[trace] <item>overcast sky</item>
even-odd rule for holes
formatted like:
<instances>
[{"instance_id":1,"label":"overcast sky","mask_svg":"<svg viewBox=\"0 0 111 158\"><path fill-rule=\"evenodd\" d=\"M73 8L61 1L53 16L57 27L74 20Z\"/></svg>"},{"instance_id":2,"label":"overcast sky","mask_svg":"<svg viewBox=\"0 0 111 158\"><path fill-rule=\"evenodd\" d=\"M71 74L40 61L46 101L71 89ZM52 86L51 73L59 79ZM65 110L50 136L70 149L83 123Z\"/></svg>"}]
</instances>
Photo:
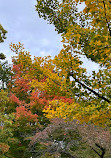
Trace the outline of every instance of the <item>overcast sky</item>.
<instances>
[{"instance_id":1,"label":"overcast sky","mask_svg":"<svg viewBox=\"0 0 111 158\"><path fill-rule=\"evenodd\" d=\"M7 36L6 34L7 38L3 43L0 44L0 52L2 52L6 55L9 62L10 64L11 62L11 57L15 54L10 51L9 46L10 42L16 43L20 42L25 45L24 46L26 50L30 52L32 56L45 56L50 55L53 57L58 54L62 47L61 39L60 35L57 34L53 25L50 25L46 23L48 22L44 20L39 18L38 14L35 10L35 8L36 0L0 0L0 22L4 28L8 31ZM85 59L83 59L84 63L84 67L87 67L88 71L95 70L99 67L95 64L91 62L89 62Z\"/></svg>"}]
</instances>

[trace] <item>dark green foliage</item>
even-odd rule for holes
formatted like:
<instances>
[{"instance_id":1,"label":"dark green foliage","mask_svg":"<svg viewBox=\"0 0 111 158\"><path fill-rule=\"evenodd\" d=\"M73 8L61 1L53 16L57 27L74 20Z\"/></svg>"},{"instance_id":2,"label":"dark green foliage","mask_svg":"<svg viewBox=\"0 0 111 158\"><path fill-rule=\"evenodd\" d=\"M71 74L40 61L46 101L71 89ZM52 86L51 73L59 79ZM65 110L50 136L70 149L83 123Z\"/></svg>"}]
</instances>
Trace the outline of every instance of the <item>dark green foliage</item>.
<instances>
[{"instance_id":1,"label":"dark green foliage","mask_svg":"<svg viewBox=\"0 0 111 158\"><path fill-rule=\"evenodd\" d=\"M7 57L2 53L0 53L0 59L3 60Z\"/></svg>"},{"instance_id":2,"label":"dark green foliage","mask_svg":"<svg viewBox=\"0 0 111 158\"><path fill-rule=\"evenodd\" d=\"M9 81L10 80L11 80L12 73L11 70L11 66L9 66L8 61L2 62L0 60L0 80L2 84L1 88L3 89L6 88Z\"/></svg>"},{"instance_id":3,"label":"dark green foliage","mask_svg":"<svg viewBox=\"0 0 111 158\"><path fill-rule=\"evenodd\" d=\"M1 24L0 25L0 43L4 42L4 39L6 39L6 35L7 31L3 28Z\"/></svg>"}]
</instances>

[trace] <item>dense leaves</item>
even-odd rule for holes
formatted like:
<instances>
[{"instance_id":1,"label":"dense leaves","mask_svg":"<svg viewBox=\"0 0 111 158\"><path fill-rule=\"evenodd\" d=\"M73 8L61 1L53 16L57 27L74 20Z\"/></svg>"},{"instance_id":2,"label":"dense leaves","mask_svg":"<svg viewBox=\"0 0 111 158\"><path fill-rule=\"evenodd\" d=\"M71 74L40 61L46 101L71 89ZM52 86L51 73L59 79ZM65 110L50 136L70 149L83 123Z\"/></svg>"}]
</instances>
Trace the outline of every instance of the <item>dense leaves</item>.
<instances>
[{"instance_id":1,"label":"dense leaves","mask_svg":"<svg viewBox=\"0 0 111 158\"><path fill-rule=\"evenodd\" d=\"M54 24L55 27L58 32L58 33L62 33L63 38L63 42L68 43L74 50L74 52L76 48L76 53L78 53L84 55L91 60L101 64L102 66L104 65L109 67L110 65L108 64L110 60L110 58L109 54L111 50L110 44L111 42L111 28L110 24L111 10L111 6L110 1L104 0L105 1L97 0L92 0L94 1L88 0L87 1L81 0L66 0L62 1L52 0L37 0L37 3L36 8L38 13L40 17L42 17L50 23ZM78 5L82 3L83 5L85 2L85 8L81 11L79 11L78 6Z\"/></svg>"},{"instance_id":2,"label":"dense leaves","mask_svg":"<svg viewBox=\"0 0 111 158\"><path fill-rule=\"evenodd\" d=\"M110 126L111 122L110 121L111 110L110 101L111 96L110 93L110 83L111 79L110 74L110 65L111 59L110 55L111 49L110 44L111 46L111 32L110 19L111 5L109 1L89 1L91 0L85 1L76 1L72 0L68 1L67 0L61 1L49 1L37 0L36 8L40 17L42 17L46 20L53 24L58 32L61 33L63 45L63 48L58 55L54 57L53 63L55 66L55 71L59 76L63 78L62 83L60 84L63 89L67 91L65 95L74 99L74 103L70 104L65 104L64 102L56 101L49 102L50 106L43 111L47 113L47 117L59 117L73 119L78 119L82 122L92 122L99 125L106 126L106 125ZM91 76L89 76L86 70L82 66L81 55L96 63L98 63L100 68L99 68L98 72L92 71ZM82 3L83 5L85 2L84 8L81 12L78 8L78 5ZM61 23L58 23L57 19L60 19Z\"/></svg>"},{"instance_id":3,"label":"dense leaves","mask_svg":"<svg viewBox=\"0 0 111 158\"><path fill-rule=\"evenodd\" d=\"M80 120L81 123L85 122L88 123L92 123L96 125L106 126L110 127L110 108L109 103L101 98L97 100L94 95L90 95L88 92L84 93L84 90L78 86L75 90L76 93L77 91L80 95L80 97L75 96L74 90L74 81L70 81L67 71L70 67L70 63L68 59L70 58L70 53L62 57L61 60L65 58L64 62L59 63L57 55L53 60L48 57L42 58L36 56L32 61L30 54L25 51L21 43L17 44L11 44L11 49L18 55L13 58L13 69L12 67L13 75L11 84L10 95L10 100L12 106L8 107L10 112L11 109L16 114L15 123L15 128L20 127L14 131L19 134L20 140L22 137L22 142L25 146L23 152L28 154L27 150L27 143L24 144L24 141L29 141L38 128L39 132L47 130L47 125L48 121L43 115L45 111L45 116L49 118L54 118L59 117L64 119L69 122L75 119ZM106 69L105 70L101 70L97 73L93 71L92 78L86 75L86 70L79 67L79 64L77 64L77 68L73 67L78 72L77 75L82 78L88 78L87 80L88 84L92 83L97 82L98 78L102 82L101 87L103 86L104 94L109 95L104 89L104 85L109 91L110 89L109 87L102 83L106 82L102 80L102 77L106 78L106 76L109 75ZM47 150L47 142L43 143L40 140L37 145L34 145L34 149L31 149L30 154L35 155L40 157L44 150L44 154L49 154L50 156L55 154L58 155L58 153L54 150L55 152L50 155L49 149L49 146ZM90 146L91 142L89 141L86 148L86 153L91 151L93 156L93 151L100 156L100 152L105 154L108 149L99 142L94 142L94 146ZM91 141L96 133L95 129L93 127L89 131L93 133L91 139L83 133L83 142L86 141L86 137ZM57 67L59 64L63 64L62 71L60 69L57 73ZM57 134L57 128L54 133L58 135L55 139L56 140L62 137L60 133ZM59 151L59 154L68 154L72 155L69 151L65 152L66 151ZM104 130L103 128L103 134L101 130L98 134L104 137L100 140L105 139ZM84 128L80 131L88 131L88 127L81 125ZM80 62L79 58L75 57L75 64ZM82 145L80 147L74 156L79 153L81 149ZM103 71L108 75L102 75ZM109 84L109 77L107 77L107 80ZM46 139L43 136L42 132L42 139ZM110 135L105 138L109 139ZM90 99L84 99L85 97ZM97 88L95 84L95 89ZM80 89L83 90L82 93ZM73 135L75 133L72 131ZM34 151L36 147L36 152ZM25 127L25 130L22 128ZM108 143L106 140L106 144ZM69 137L72 138L72 136Z\"/></svg>"},{"instance_id":4,"label":"dense leaves","mask_svg":"<svg viewBox=\"0 0 111 158\"><path fill-rule=\"evenodd\" d=\"M70 157L79 157L94 158L99 156L102 155L104 149L105 152L106 153L104 153L106 157L110 156L110 146L111 140L110 142L111 137L110 133L107 129L103 129L99 127L97 127L93 125L81 124L76 121L78 120L74 120L71 122L65 122L63 121L65 120L56 118L51 120L51 124L46 127L42 132L40 131L37 132L30 143L30 152L32 152L34 157L55 157L64 157L64 158L69 156Z\"/></svg>"},{"instance_id":5,"label":"dense leaves","mask_svg":"<svg viewBox=\"0 0 111 158\"><path fill-rule=\"evenodd\" d=\"M0 79L2 83L0 94L0 154L4 157L27 158L34 157L44 158L48 157L52 158L57 157L69 157L73 158L78 157L94 158L99 156L101 158L106 157L106 158L110 157L110 153L111 137L110 133L111 121L111 91L110 87L111 79L110 73L111 63L111 58L110 54L111 50L111 5L110 1L104 0L103 1L99 0L65 0L61 1L53 0L37 0L36 10L40 16L47 20L50 24L54 24L56 31L62 35L63 49L52 60L50 56L32 58L29 52L27 52L21 43L16 44L10 43L10 49L16 54L12 59L12 68L5 62L0 64ZM99 66L99 70L88 73L87 68L83 68L83 63L81 57L85 56L89 60L98 64ZM6 32L0 24L0 43L4 41ZM77 8L80 4L84 5L82 12ZM0 54L0 59L5 59L4 54Z\"/></svg>"}]
</instances>

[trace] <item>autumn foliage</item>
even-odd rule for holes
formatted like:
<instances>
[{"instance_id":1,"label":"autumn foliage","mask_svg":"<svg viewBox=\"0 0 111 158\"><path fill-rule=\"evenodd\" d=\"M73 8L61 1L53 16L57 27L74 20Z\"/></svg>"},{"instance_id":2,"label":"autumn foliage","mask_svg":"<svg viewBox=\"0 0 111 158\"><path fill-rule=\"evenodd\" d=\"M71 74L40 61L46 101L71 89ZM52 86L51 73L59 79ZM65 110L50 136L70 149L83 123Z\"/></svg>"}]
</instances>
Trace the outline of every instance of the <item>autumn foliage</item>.
<instances>
[{"instance_id":1,"label":"autumn foliage","mask_svg":"<svg viewBox=\"0 0 111 158\"><path fill-rule=\"evenodd\" d=\"M38 12L39 16L43 18L54 25L58 34L61 34L63 46L61 50L53 59L49 56L32 58L30 53L25 50L24 45L20 43L16 44L10 43L10 49L16 54L12 58L12 69L5 69L1 64L2 75L1 79L3 83L0 93L0 153L3 157L28 158L33 157L46 158L61 157L65 158L70 157L72 158L77 157L94 158L99 156L101 158L109 158L110 154L111 134L110 136L111 122L111 93L110 84L111 78L110 74L111 62L111 28L110 24L111 10L111 2L106 0L66 0L62 1L52 0L37 0L36 11ZM98 71L92 71L89 76L87 68L84 68L81 56L86 58L91 61L97 63L99 67ZM81 3L85 5L83 10L79 12L78 7ZM6 84L6 89L4 89L4 84ZM6 70L10 71L7 73L4 71ZM3 36L2 42L5 37ZM2 27L0 29L4 31Z\"/></svg>"}]
</instances>

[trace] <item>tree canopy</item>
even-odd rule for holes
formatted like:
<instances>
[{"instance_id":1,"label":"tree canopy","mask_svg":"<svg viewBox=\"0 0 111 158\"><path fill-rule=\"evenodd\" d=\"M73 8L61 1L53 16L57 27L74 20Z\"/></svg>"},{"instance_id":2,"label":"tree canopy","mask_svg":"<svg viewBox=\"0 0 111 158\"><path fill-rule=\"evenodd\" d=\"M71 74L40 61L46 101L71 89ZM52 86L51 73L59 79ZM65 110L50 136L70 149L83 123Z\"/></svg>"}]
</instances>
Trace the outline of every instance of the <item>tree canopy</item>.
<instances>
[{"instance_id":1,"label":"tree canopy","mask_svg":"<svg viewBox=\"0 0 111 158\"><path fill-rule=\"evenodd\" d=\"M68 157L73 158L77 157L96 158L94 157L106 158L110 157L110 143L111 137L110 133L111 125L111 90L110 86L111 80L111 75L110 71L111 65L111 2L107 0L37 0L36 11L38 12L39 16L48 21L49 23L54 25L57 32L62 38L63 47L61 50L53 59L49 56L32 58L30 52L26 51L23 44L19 42L18 44L11 43L10 48L15 54L12 58L12 67L9 67L8 62L0 63L0 78L3 84L0 90L0 153L3 158L13 157L18 158L28 158L33 157L45 158ZM81 56L99 65L99 70L88 73L87 68L84 68ZM6 32L0 24L0 43L4 41ZM82 11L79 10L79 5L85 5ZM5 59L4 55L0 53L0 59ZM3 88L5 84L7 88Z\"/></svg>"},{"instance_id":2,"label":"tree canopy","mask_svg":"<svg viewBox=\"0 0 111 158\"><path fill-rule=\"evenodd\" d=\"M110 119L111 111L110 100L111 96L110 84L111 79L110 75L111 61L111 24L110 26L111 5L110 1L106 1L96 0L92 1L88 0L87 1L81 0L82 1L74 0L67 1L67 0L62 1L52 0L37 0L36 9L40 17L42 17L50 23L55 25L55 29L62 35L63 48L58 55L54 58L53 62L55 65L55 72L64 78L64 87L68 92L69 96L75 100L74 103L69 103L67 104L63 102L59 101L54 101L50 102L50 107L44 110L48 115L47 116L51 118L54 117L58 117L74 119L75 118L80 120L83 122L92 122L96 124L106 125L110 126ZM87 69L82 68L82 62L80 57L81 55L87 57L87 59L99 64L99 68L98 72L92 71L91 77L87 74ZM84 9L79 12L78 5L82 3L85 5ZM72 76L72 80L70 79Z\"/></svg>"}]
</instances>

